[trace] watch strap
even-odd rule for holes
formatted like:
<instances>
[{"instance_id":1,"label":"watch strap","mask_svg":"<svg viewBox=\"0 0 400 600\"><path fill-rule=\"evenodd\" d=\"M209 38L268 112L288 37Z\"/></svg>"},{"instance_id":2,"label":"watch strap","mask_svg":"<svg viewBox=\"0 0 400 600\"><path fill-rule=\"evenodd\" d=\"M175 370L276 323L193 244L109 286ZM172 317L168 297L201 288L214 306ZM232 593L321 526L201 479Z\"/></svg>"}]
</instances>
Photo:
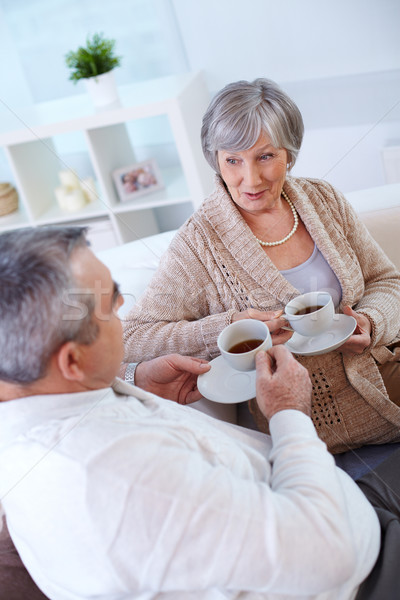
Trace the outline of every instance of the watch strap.
<instances>
[{"instance_id":1,"label":"watch strap","mask_svg":"<svg viewBox=\"0 0 400 600\"><path fill-rule=\"evenodd\" d=\"M125 373L125 381L126 381L132 384L135 384L135 375L136 369L139 363L129 363L126 368Z\"/></svg>"}]
</instances>

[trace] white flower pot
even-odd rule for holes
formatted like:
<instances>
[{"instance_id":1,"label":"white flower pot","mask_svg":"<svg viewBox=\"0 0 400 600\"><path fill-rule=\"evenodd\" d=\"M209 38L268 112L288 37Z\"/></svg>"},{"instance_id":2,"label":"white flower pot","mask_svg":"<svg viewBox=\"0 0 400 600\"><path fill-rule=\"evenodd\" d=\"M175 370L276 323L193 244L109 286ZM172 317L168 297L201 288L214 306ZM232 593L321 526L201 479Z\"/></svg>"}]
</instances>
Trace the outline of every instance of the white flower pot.
<instances>
[{"instance_id":1,"label":"white flower pot","mask_svg":"<svg viewBox=\"0 0 400 600\"><path fill-rule=\"evenodd\" d=\"M93 77L85 79L86 86L89 94L95 107L103 107L119 101L118 93L113 71L109 71L109 72Z\"/></svg>"}]
</instances>

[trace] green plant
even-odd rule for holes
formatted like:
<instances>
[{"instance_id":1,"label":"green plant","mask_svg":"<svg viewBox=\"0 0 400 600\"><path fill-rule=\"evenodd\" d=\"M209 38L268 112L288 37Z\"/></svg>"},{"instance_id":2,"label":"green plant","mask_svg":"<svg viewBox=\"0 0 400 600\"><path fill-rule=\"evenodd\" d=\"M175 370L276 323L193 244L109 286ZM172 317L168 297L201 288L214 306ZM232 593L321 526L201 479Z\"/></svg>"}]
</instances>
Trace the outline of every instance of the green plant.
<instances>
[{"instance_id":1,"label":"green plant","mask_svg":"<svg viewBox=\"0 0 400 600\"><path fill-rule=\"evenodd\" d=\"M71 51L66 54L65 59L67 67L72 70L69 79L76 83L79 79L93 77L107 72L120 65L121 57L115 56L114 53L115 40L105 39L103 33L94 33L92 40L88 37L86 41L86 47L80 47L75 51Z\"/></svg>"}]
</instances>

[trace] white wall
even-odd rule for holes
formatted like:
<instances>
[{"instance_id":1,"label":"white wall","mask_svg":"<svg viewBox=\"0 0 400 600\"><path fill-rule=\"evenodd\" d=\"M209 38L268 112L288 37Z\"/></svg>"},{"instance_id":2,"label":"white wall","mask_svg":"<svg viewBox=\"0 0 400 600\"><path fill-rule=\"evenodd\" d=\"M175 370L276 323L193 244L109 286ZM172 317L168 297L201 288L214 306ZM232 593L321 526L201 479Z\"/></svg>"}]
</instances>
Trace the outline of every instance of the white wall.
<instances>
[{"instance_id":1,"label":"white wall","mask_svg":"<svg viewBox=\"0 0 400 600\"><path fill-rule=\"evenodd\" d=\"M306 132L303 148L293 174L326 178L345 192L385 183L381 152L382 146L400 142L400 0L266 0L201 0L171 0L175 11L190 69L204 69L211 94L231 81L265 76L277 81L297 103L304 117Z\"/></svg>"},{"instance_id":2,"label":"white wall","mask_svg":"<svg viewBox=\"0 0 400 600\"><path fill-rule=\"evenodd\" d=\"M278 81L294 81L395 69L400 67L400 4L398 0L248 0L203 0L199 2L192 0L173 0L184 42L191 66L201 66L206 70L211 88L216 89L235 79L267 76Z\"/></svg>"}]
</instances>

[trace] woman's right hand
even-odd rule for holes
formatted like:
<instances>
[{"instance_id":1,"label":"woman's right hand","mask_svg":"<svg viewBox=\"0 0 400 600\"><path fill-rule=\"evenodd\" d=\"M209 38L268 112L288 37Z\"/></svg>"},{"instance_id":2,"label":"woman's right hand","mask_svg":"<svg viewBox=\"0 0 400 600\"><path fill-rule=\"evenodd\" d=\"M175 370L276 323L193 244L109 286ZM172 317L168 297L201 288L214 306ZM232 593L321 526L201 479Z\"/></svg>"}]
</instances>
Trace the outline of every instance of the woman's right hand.
<instances>
[{"instance_id":1,"label":"woman's right hand","mask_svg":"<svg viewBox=\"0 0 400 600\"><path fill-rule=\"evenodd\" d=\"M289 340L292 336L294 332L281 328L290 326L287 321L283 316L283 310L273 311L263 311L251 308L244 311L233 313L231 320L232 323L239 320L246 319L254 319L262 321L267 325L270 331L273 345L283 344Z\"/></svg>"}]
</instances>

